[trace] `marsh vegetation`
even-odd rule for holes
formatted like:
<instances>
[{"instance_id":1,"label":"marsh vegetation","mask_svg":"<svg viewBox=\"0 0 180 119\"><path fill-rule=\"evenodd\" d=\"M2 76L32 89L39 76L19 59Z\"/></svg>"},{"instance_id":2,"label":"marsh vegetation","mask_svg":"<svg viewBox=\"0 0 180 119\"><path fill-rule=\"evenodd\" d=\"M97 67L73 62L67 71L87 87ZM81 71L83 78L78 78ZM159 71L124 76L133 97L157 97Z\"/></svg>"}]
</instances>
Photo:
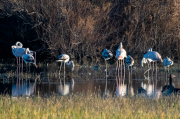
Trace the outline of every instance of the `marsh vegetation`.
<instances>
[{"instance_id":1,"label":"marsh vegetation","mask_svg":"<svg viewBox=\"0 0 180 119\"><path fill-rule=\"evenodd\" d=\"M64 118L72 118L76 119L76 118L80 119L87 118L96 118L100 119L109 118L113 119L126 118L134 119L135 118L151 118L149 119L158 118L180 118L179 112L180 106L179 96L163 97L158 98L160 99L148 99L144 97L134 97L128 96L125 98L121 98L117 97L111 98L112 97L103 98L98 94L91 94L89 95L82 95L58 96L52 96L48 98L34 97L27 98L23 97L18 98L18 99L7 96L0 96L0 112L1 118Z\"/></svg>"}]
</instances>

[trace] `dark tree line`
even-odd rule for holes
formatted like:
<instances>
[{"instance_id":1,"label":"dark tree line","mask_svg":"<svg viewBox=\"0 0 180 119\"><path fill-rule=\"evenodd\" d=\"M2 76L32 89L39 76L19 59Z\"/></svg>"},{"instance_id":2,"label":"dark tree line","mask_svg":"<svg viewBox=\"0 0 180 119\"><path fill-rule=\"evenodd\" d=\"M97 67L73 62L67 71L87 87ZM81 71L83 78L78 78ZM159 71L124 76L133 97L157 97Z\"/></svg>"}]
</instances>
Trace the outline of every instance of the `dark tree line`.
<instances>
[{"instance_id":1,"label":"dark tree line","mask_svg":"<svg viewBox=\"0 0 180 119\"><path fill-rule=\"evenodd\" d=\"M95 0L12 0L6 1L0 0L0 42L1 58L12 58L11 47L17 40L23 43L24 47L28 47L33 50L37 51L38 58L43 58L52 59L63 53L69 54L72 58L79 59L83 59L98 60L102 58L101 53L104 48L110 49L114 54L120 42L123 42L124 48L126 49L127 53L136 58L141 58L150 46L155 50L161 53L162 57L168 56L176 60L180 55L180 32L179 28L180 24L180 9L178 0L103 0L99 1Z\"/></svg>"}]
</instances>

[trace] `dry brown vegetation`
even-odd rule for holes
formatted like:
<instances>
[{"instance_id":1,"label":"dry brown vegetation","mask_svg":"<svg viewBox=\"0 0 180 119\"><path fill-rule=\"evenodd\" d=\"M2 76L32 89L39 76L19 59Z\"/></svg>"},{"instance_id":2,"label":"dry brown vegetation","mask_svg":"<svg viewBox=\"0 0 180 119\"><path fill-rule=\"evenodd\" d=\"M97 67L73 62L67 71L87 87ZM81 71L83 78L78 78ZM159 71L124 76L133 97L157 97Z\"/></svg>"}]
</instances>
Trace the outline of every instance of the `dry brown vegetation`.
<instances>
[{"instance_id":1,"label":"dry brown vegetation","mask_svg":"<svg viewBox=\"0 0 180 119\"><path fill-rule=\"evenodd\" d=\"M81 59L83 58L93 60L101 59L101 53L104 48L110 49L114 54L120 42L122 41L127 53L136 58L141 58L146 51L148 47L152 47L155 50L161 53L162 57L168 56L176 60L180 55L180 32L179 28L180 24L180 9L178 0L105 0L98 1L96 0L7 0L9 1L0 0L0 21L1 25L0 34L0 43L1 57L13 57L10 46L14 44L17 40L22 42L24 46L37 51L39 58L45 57L48 58L54 58L63 53L69 54L72 58Z\"/></svg>"}]
</instances>

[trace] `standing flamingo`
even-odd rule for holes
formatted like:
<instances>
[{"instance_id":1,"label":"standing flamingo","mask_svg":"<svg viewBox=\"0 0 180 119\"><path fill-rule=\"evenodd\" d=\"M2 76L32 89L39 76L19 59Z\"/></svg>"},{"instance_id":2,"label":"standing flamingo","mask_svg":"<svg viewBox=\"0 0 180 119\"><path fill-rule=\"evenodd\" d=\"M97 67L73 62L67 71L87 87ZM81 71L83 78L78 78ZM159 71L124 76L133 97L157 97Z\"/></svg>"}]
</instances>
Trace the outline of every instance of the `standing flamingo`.
<instances>
[{"instance_id":1,"label":"standing flamingo","mask_svg":"<svg viewBox=\"0 0 180 119\"><path fill-rule=\"evenodd\" d=\"M59 55L56 61L57 62L61 62L59 73L60 75L61 66L63 62L64 64L64 79L65 77L65 63L67 65L71 65L71 71L75 70L74 69L74 62L73 61L69 61L70 59L69 55L65 54L61 54L60 57Z\"/></svg>"},{"instance_id":2,"label":"standing flamingo","mask_svg":"<svg viewBox=\"0 0 180 119\"><path fill-rule=\"evenodd\" d=\"M107 62L106 61L113 57L113 55L111 51L106 49L104 49L102 53L102 57L105 59L106 67L106 78L107 76Z\"/></svg>"},{"instance_id":3,"label":"standing flamingo","mask_svg":"<svg viewBox=\"0 0 180 119\"><path fill-rule=\"evenodd\" d=\"M165 68L165 72L167 68L168 72L169 74L169 66L173 65L173 61L169 58L167 57L163 60L163 64Z\"/></svg>"},{"instance_id":4,"label":"standing flamingo","mask_svg":"<svg viewBox=\"0 0 180 119\"><path fill-rule=\"evenodd\" d=\"M147 52L144 56L141 62L141 66L143 66L144 61L146 60L146 62L156 62L156 72L157 70L157 61L163 62L163 61L160 54L158 52L150 50L150 51ZM148 68L148 70L149 70L149 69Z\"/></svg>"},{"instance_id":5,"label":"standing flamingo","mask_svg":"<svg viewBox=\"0 0 180 119\"><path fill-rule=\"evenodd\" d=\"M23 55L27 54L26 53L26 48L23 48L23 44L21 42L17 41L15 45L11 46L13 55L17 58L17 64L18 66L18 61L20 66L20 58L22 58L22 72L23 70ZM35 53L35 63L36 61L36 52L29 50L28 49L28 54L34 55L32 54ZM19 58L19 61L18 60Z\"/></svg>"},{"instance_id":6,"label":"standing flamingo","mask_svg":"<svg viewBox=\"0 0 180 119\"><path fill-rule=\"evenodd\" d=\"M122 42L121 42L117 50L116 51L116 58L118 59L116 71L117 69L121 64L121 68L122 66L122 62L123 60L123 65L124 63L124 58L128 57L127 56L125 49L123 49L123 47ZM124 69L125 69L125 65L124 65ZM120 63L120 61L121 61L121 62Z\"/></svg>"},{"instance_id":7,"label":"standing flamingo","mask_svg":"<svg viewBox=\"0 0 180 119\"><path fill-rule=\"evenodd\" d=\"M21 55L20 58L19 56L16 51L16 50L20 48L21 50L23 46L23 44L22 43L18 41L17 43L16 41L16 44L12 46L11 45L13 55L16 57L17 61L17 66L19 62L19 65L20 63L20 59ZM18 60L19 58L19 61Z\"/></svg>"},{"instance_id":8,"label":"standing flamingo","mask_svg":"<svg viewBox=\"0 0 180 119\"><path fill-rule=\"evenodd\" d=\"M30 52L29 48L26 48L26 52L25 50L26 54L23 56L23 60L26 64L26 70L27 68L27 63L29 63L29 71L30 69L30 63L34 64L37 69L37 65L36 64L33 56Z\"/></svg>"},{"instance_id":9,"label":"standing flamingo","mask_svg":"<svg viewBox=\"0 0 180 119\"><path fill-rule=\"evenodd\" d=\"M148 52L152 52L152 48L150 48L152 47L148 48L147 52L143 57L141 61L141 65L143 68L143 63L147 63L148 64L148 68L151 68L151 62L153 62L153 71L154 69L154 61L150 58L148 58L147 54L148 56Z\"/></svg>"},{"instance_id":10,"label":"standing flamingo","mask_svg":"<svg viewBox=\"0 0 180 119\"><path fill-rule=\"evenodd\" d=\"M23 55L25 54L25 50L27 50L21 46L23 46L21 42L17 41L19 42L16 42L16 44L12 46L11 45L13 55L15 56L17 60L17 65L21 65L20 64L20 58L22 58L22 72L23 70ZM18 60L19 58L19 61ZM19 62L19 64L18 63Z\"/></svg>"},{"instance_id":11,"label":"standing flamingo","mask_svg":"<svg viewBox=\"0 0 180 119\"><path fill-rule=\"evenodd\" d=\"M147 54L145 54L142 59L141 61L141 65L143 68L143 64L146 63L148 64L148 70L145 71L144 74L151 69L151 62L153 62L153 60L152 60L148 58L147 59ZM153 68L154 70L154 67Z\"/></svg>"}]
</instances>

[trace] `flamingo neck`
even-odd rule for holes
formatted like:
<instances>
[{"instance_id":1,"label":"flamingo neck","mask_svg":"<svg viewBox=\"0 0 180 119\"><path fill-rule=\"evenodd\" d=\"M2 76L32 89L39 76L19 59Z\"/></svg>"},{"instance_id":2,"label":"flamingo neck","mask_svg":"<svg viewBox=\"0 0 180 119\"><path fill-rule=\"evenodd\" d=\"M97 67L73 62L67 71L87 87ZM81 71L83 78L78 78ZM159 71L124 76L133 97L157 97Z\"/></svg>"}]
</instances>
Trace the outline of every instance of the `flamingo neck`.
<instances>
[{"instance_id":1,"label":"flamingo neck","mask_svg":"<svg viewBox=\"0 0 180 119\"><path fill-rule=\"evenodd\" d=\"M65 63L67 64L65 65L71 65L71 71L75 70L74 69L74 62L73 61L69 61Z\"/></svg>"}]
</instances>

